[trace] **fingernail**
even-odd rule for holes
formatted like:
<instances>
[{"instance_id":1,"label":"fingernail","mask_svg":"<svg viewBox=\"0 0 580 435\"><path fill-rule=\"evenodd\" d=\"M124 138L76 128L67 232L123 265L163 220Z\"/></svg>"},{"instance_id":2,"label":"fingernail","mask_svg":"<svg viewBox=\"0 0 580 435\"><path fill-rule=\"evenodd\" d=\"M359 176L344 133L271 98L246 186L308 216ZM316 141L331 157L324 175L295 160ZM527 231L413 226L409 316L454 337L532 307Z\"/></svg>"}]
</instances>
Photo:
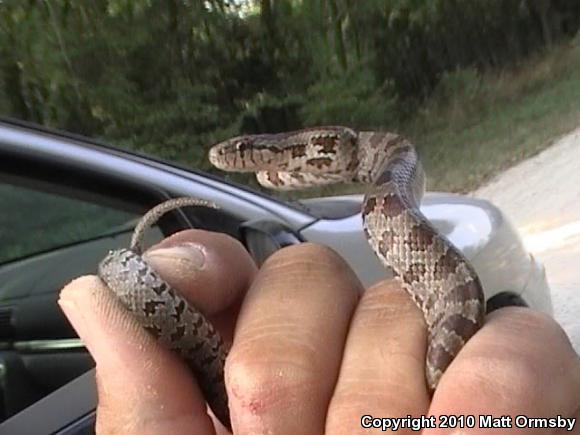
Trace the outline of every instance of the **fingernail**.
<instances>
[{"instance_id":1,"label":"fingernail","mask_svg":"<svg viewBox=\"0 0 580 435\"><path fill-rule=\"evenodd\" d=\"M204 267L206 258L203 246L192 243L184 243L182 244L166 248L161 248L153 249L145 253L144 257L149 261L156 264L161 264L162 266L183 267L191 267L195 269L201 269Z\"/></svg>"},{"instance_id":2,"label":"fingernail","mask_svg":"<svg viewBox=\"0 0 580 435\"><path fill-rule=\"evenodd\" d=\"M85 278L80 278L68 284L61 292L58 301L58 303L67 318L85 345L89 345L91 335L89 326L88 325L82 309L80 309L76 301L78 288L82 289L84 284L78 284Z\"/></svg>"}]
</instances>

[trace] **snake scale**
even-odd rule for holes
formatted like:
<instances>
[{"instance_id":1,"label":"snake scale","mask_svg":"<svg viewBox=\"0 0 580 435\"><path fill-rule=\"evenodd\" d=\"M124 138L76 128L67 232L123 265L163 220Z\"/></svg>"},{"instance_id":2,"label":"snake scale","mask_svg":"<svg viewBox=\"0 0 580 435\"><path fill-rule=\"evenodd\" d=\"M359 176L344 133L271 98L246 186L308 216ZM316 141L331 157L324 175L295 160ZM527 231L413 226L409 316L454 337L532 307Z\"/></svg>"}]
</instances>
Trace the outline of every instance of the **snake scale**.
<instances>
[{"instance_id":1,"label":"snake scale","mask_svg":"<svg viewBox=\"0 0 580 435\"><path fill-rule=\"evenodd\" d=\"M419 205L424 189L424 173L414 147L402 136L386 132L358 132L350 128L334 126L313 128L276 134L246 135L227 140L212 147L209 154L210 162L219 169L230 171L255 172L260 184L271 189L286 190L344 182L362 183L368 186L362 206L363 231L371 247L384 266L393 272L395 278L408 293L422 312L428 329L428 344L426 358L426 382L430 392L435 389L443 373L466 342L483 324L485 313L484 293L477 275L467 260L421 213ZM146 328L164 344L179 353L193 370L214 414L229 428L229 417L223 370L227 351L219 334L200 312L177 294L142 258L140 244L144 230L167 211L188 205L217 207L210 203L192 198L178 198L161 204L147 213L136 229L130 249L113 251L99 264L99 276Z\"/></svg>"}]
</instances>

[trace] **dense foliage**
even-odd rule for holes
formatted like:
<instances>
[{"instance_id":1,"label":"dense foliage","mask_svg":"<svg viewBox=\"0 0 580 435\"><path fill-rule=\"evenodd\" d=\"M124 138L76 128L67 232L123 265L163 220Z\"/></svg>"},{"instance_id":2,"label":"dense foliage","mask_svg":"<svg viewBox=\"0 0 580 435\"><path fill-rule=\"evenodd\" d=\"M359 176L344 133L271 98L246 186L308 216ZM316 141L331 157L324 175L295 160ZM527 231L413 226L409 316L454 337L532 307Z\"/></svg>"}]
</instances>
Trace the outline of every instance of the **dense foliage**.
<instances>
[{"instance_id":1,"label":"dense foliage","mask_svg":"<svg viewBox=\"0 0 580 435\"><path fill-rule=\"evenodd\" d=\"M105 139L115 144L179 159L206 168L203 156L209 144L240 132L276 131L320 123L344 123L357 127L391 127L413 111L416 103L430 94L442 77L459 69L474 70L517 62L531 53L577 33L580 21L580 4L575 0L147 0L0 0L0 114Z\"/></svg>"}]
</instances>

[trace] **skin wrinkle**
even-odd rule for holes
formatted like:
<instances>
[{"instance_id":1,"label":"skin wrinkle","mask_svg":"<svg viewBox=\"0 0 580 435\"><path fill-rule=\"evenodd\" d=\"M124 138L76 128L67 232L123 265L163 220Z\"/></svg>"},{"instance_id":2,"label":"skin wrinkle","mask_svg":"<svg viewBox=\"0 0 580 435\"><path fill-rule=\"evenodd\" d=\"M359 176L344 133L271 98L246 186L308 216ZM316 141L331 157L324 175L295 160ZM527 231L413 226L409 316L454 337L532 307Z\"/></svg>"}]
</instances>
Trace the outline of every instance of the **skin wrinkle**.
<instances>
[{"instance_id":1,"label":"skin wrinkle","mask_svg":"<svg viewBox=\"0 0 580 435\"><path fill-rule=\"evenodd\" d=\"M361 415L372 414L379 416L406 416L408 412L424 413L427 409L428 401L424 378L425 350L426 326L419 311L406 293L397 287L395 280L388 280L372 287L365 292L353 317L345 349L340 373L330 406L326 427L327 433L357 433L362 430L359 424ZM344 417L345 409L349 410L348 417ZM374 331L370 335L365 331Z\"/></svg>"},{"instance_id":2,"label":"skin wrinkle","mask_svg":"<svg viewBox=\"0 0 580 435\"><path fill-rule=\"evenodd\" d=\"M284 341L286 348L280 350L288 351L287 346L294 345L298 348L306 350L309 355L316 355L319 351L319 349L324 347L324 343L320 339L319 335L317 331L298 331L303 335L297 334L292 334L294 327L297 324L293 322L291 328L279 328L278 325L264 326L257 326L253 328L247 328L245 333L251 336L244 341L244 346L250 347L267 339L277 340L278 339ZM312 345L306 345L304 342L305 340L314 342ZM272 321L277 321L273 317ZM315 342L320 340L320 344ZM307 362L306 367L310 366ZM239 350L243 350L242 346ZM272 331L277 332L272 334Z\"/></svg>"},{"instance_id":3,"label":"skin wrinkle","mask_svg":"<svg viewBox=\"0 0 580 435\"><path fill-rule=\"evenodd\" d=\"M371 287L365 294L355 314L356 327L379 330L390 324L404 324L408 327L404 330L391 329L389 337L380 337L381 349L389 348L389 355L395 355L402 350L409 339L409 331L416 329L421 332L422 336L426 338L426 325L416 305L410 301L409 296L401 290L397 290L393 281ZM413 359L423 359L420 363L424 365L424 355L418 356L412 355Z\"/></svg>"},{"instance_id":4,"label":"skin wrinkle","mask_svg":"<svg viewBox=\"0 0 580 435\"><path fill-rule=\"evenodd\" d=\"M506 386L498 384L496 392L484 389L489 385L490 373L485 373L484 365L470 364L473 358L482 358L486 355L502 352L510 347L497 346L496 342L509 343L518 351L505 356L506 360L495 364L509 364L510 355L520 359L533 359L535 364L544 361L543 375L549 381L539 397L545 399L537 403L550 402L551 411L546 407L542 413L566 415L580 417L580 405L577 393L580 389L580 358L574 354L566 337L552 320L523 309L503 309L491 314L490 321L474 338L458 357L435 394L433 412L451 414L474 412L468 406L481 405L482 400L492 401L491 406L496 405L495 399ZM109 397L99 397L100 406L107 406L112 412L104 413L100 408L97 416L99 427L108 429L99 433L128 433L128 428L133 428L135 433L214 433L202 429L204 423L205 407L194 403L187 411L189 415L168 419L167 415L178 416L172 406L188 404L179 396L191 381L191 374L182 370L180 375L170 362L163 360L157 346L147 347L146 343L140 344L131 337L129 349L114 344L126 342L126 335L131 335L130 331L121 331L124 323L120 320L118 329L110 330L117 336L108 338L108 346L90 346L91 352L96 351L95 360L113 359L110 364L98 365L98 371L108 369L112 376L104 376L104 384L98 393L108 389ZM344 401L345 408L340 407L338 402L332 402L328 414L336 423L337 430L327 430L329 434L349 434L369 432L352 426L359 425L361 411L368 411L379 416L406 414L423 399L408 392L414 391L412 384L420 379L408 367L414 360L419 366L425 362L416 356L418 351L412 351L407 362L400 357L405 355L404 350L389 349L394 344L388 337L402 337L412 322L413 314L416 310L403 291L383 291L387 307L382 313L380 309L375 312L377 324L367 321L355 320L359 312L358 308L350 324L349 339L352 333L359 337L356 341L369 340L369 345L383 347L377 352L367 352L344 348L341 373L351 356L353 361L363 360L365 372L357 377L356 373L343 378L348 388L356 386L350 382L363 376L371 380L357 393L350 396L362 401L367 396L373 400L380 400L378 404L370 400L360 404L360 412L344 411L348 402ZM316 394L308 394L304 401L288 396L290 400L281 414L280 408L261 409L263 413L254 415L254 420L244 420L245 425L239 433L296 433L275 430L273 419L278 419L284 428L294 429L292 424L308 421L310 408L317 406L316 412L326 416L327 409L324 403L320 404ZM92 333L107 329L98 326L103 320L89 322L95 316L101 316L103 311L90 315L94 308L91 298L79 298L79 304L88 322ZM312 296L296 302L296 307L289 307L281 313L277 321L287 325L288 314L305 310L318 311L312 308ZM300 352L301 348L291 349L281 346L275 355L264 350L260 355L262 365L267 364L269 356L274 361L290 352ZM127 396L133 379L140 379L139 386L150 386L147 395ZM412 348L417 348L424 352L424 338L419 338L416 333L410 335L407 341ZM374 392L372 386L393 385L385 389L394 396L393 402L380 399L382 391ZM514 403L525 403L518 397L512 397L510 401L502 399L506 407L496 412L512 413ZM479 384L461 383L461 373L473 375L475 368ZM351 303L348 294L338 291L338 298L331 297L337 305ZM327 319L333 329L332 334L342 335L340 330L341 321ZM258 293L250 304L257 304L255 314L262 316L265 312L260 306L260 297ZM77 285L76 291L87 291L79 287L91 286L91 281L81 280L71 285ZM405 388L394 388L393 380L388 377L390 372L395 380L404 384ZM402 379L408 369L414 382L405 383ZM275 322L277 317L266 309L269 322ZM261 410L259 401L248 404L256 411ZM285 255L304 255L289 248ZM167 383L178 385L178 390L167 389ZM366 305L366 292L362 297L359 307ZM492 375L502 367L488 367ZM128 364L120 356L124 356L134 361ZM272 377L280 376L280 371L273 370ZM389 324L389 315L384 313L392 313L393 324ZM526 343L538 343L537 347L529 347ZM272 331L277 330L274 324L266 329ZM401 314L409 311L409 316L406 320ZM293 282L284 282L281 286L291 286ZM560 409L552 400L559 399ZM158 419L148 417L158 412ZM341 386L332 382L336 387L336 393ZM147 424L141 424L145 415ZM301 370L298 366L287 369ZM272 295L271 300L276 301L276 295ZM320 320L319 316L313 315L316 321ZM379 298L372 298L373 305ZM490 408L490 413L496 413L495 409ZM147 399L153 403L142 403ZM344 344L344 337L338 340ZM93 278L92 284L99 282ZM248 317L245 321L251 320L253 316ZM111 401L110 406L103 402ZM173 420L179 427L172 425ZM88 341L95 341L93 336ZM254 344L259 348L259 341ZM264 406L268 401L262 400ZM314 430L307 433L318 433ZM281 398L285 395L279 392ZM306 311L305 316L311 315Z\"/></svg>"},{"instance_id":5,"label":"skin wrinkle","mask_svg":"<svg viewBox=\"0 0 580 435\"><path fill-rule=\"evenodd\" d=\"M300 302L300 295L304 288L316 289L312 294L317 295L325 293L334 293L338 290L343 289L349 290L340 297L350 297L349 303L355 304L363 290L360 282L350 270L342 258L328 248L306 243L293 247L293 256L287 255L284 250L277 251L264 264L261 272L257 277L252 287L260 289L259 296L263 298L272 295L279 301L281 306ZM321 316L331 316L342 309L334 298L335 303L322 305L324 312L314 311ZM331 283L337 280L344 280L338 288ZM251 300L253 293L251 288L247 297ZM312 280L312 274L319 275L316 280ZM286 288L284 292L277 291L282 286ZM318 258L327 258L327 261L319 261ZM303 258L313 259L313 261L307 261Z\"/></svg>"},{"instance_id":6,"label":"skin wrinkle","mask_svg":"<svg viewBox=\"0 0 580 435\"><path fill-rule=\"evenodd\" d=\"M256 347L256 343L262 342L264 337L257 339L250 339L237 349L240 355L239 358L243 358L243 355L250 354L251 360L257 365L263 364L265 367L269 364L278 365L289 365L301 370L308 376L312 374L314 378L318 378L325 373L325 368L319 358L321 346L316 343L309 344L297 337L295 340L280 340L281 344L277 349L275 345L270 344L270 350L273 355L279 355L278 357L254 355L251 351ZM295 354L300 356L299 360L295 358L290 359L282 356ZM269 343L274 343L279 338L268 335Z\"/></svg>"},{"instance_id":7,"label":"skin wrinkle","mask_svg":"<svg viewBox=\"0 0 580 435\"><path fill-rule=\"evenodd\" d=\"M539 406L528 398L539 396L537 394L543 395L541 390L534 386L537 382L532 372L526 372L525 368L520 365L514 366L510 357L492 356L485 358L470 358L470 363L469 370L463 370L454 372L454 378L455 382L460 383L463 388L470 388L474 394L483 394L487 396L495 396L494 400L498 409L512 404L514 397L521 398L520 403L526 410L530 406L534 407ZM479 375L478 372L487 374L494 373L493 377Z\"/></svg>"},{"instance_id":8,"label":"skin wrinkle","mask_svg":"<svg viewBox=\"0 0 580 435\"><path fill-rule=\"evenodd\" d=\"M385 370L389 370L389 376L377 377L377 367L357 369L355 374L351 374L340 379L339 387L334 393L336 397L332 400L341 399L338 403L344 402L349 403L358 397L360 400L361 405L365 403L367 398L379 397L391 403L398 405L405 401L405 398L414 398L407 400L415 404L417 401L414 397L416 391L416 384L403 382L402 380L407 378L406 373L410 367L404 364L405 359L393 358L389 358L391 363ZM412 364L420 367L425 363L413 364L417 361L411 360ZM392 364L393 360L397 360L398 364ZM409 409L406 405L401 409ZM397 357L401 355L393 355Z\"/></svg>"},{"instance_id":9,"label":"skin wrinkle","mask_svg":"<svg viewBox=\"0 0 580 435\"><path fill-rule=\"evenodd\" d=\"M119 428L137 433L146 433L147 423L168 421L168 425L175 426L179 420L199 423L200 418L207 419L204 407L200 408L192 405L193 401L190 391L198 395L202 394L195 388L190 377L191 387L183 389L180 395L184 398L183 405L167 409L159 400L159 396L166 396L159 392L159 388L149 383L147 388L143 389L143 383L138 380L140 372L145 371L148 379L164 378L167 370L175 370L179 366L182 371L186 370L182 362L172 354L160 348L152 337L145 332L104 285L95 277L83 277L68 285L61 293L61 299L67 304L77 305L77 311L79 302L92 307L92 311L88 312L89 319L96 318L99 322L87 321L92 326L87 335L92 338L86 343L92 354L104 354L97 349L106 348L107 359L96 358L97 388L99 398L97 423L100 428L99 433L118 433ZM140 399L126 402L138 405L126 407L126 413L118 415L119 404L116 399L119 384L123 384L123 391L126 396ZM83 293L66 291L80 285L85 288ZM113 429L101 425L103 420L115 423ZM130 357L136 354L143 354L148 356L138 361ZM124 367L124 371L119 372L117 367ZM103 382L104 375L108 382Z\"/></svg>"},{"instance_id":10,"label":"skin wrinkle","mask_svg":"<svg viewBox=\"0 0 580 435\"><path fill-rule=\"evenodd\" d=\"M362 415L371 415L383 417L404 417L410 414L419 415L426 414L428 406L427 396L422 400L416 395L416 387L412 384L381 380L381 382L373 382L373 378L378 381L375 370L374 375L370 372L365 381L358 379L347 380L342 388L335 392L331 405L326 433L330 434L367 432L369 430L362 430L359 424Z\"/></svg>"},{"instance_id":11,"label":"skin wrinkle","mask_svg":"<svg viewBox=\"0 0 580 435\"><path fill-rule=\"evenodd\" d=\"M555 322L545 315L526 309L513 307L501 309L491 314L486 325L463 350L449 370L435 394L432 414L461 412L468 413L484 407L488 414L563 415L580 417L573 409L579 405L580 377L573 374L580 372L580 358L573 350L568 339ZM461 406L461 402L453 399L472 396L479 397L478 408ZM453 378L453 383L445 381Z\"/></svg>"},{"instance_id":12,"label":"skin wrinkle","mask_svg":"<svg viewBox=\"0 0 580 435\"><path fill-rule=\"evenodd\" d=\"M408 283L410 279L425 277L418 269L409 271L409 263L415 261L411 257L422 250L423 254L422 264L431 264L435 256L442 251L440 245L432 246L429 234L434 232L415 208L416 198L421 196L422 190L418 182L423 180L422 172L415 152L411 145L400 136L386 134L365 132L359 134L358 148L363 151L360 171L365 182L372 182L372 187L365 197L363 208L363 218L367 236L371 234L369 241L375 252L384 264L392 267L402 279L401 284L413 295L418 289ZM447 368L450 359L437 358L438 351L445 343L445 337L440 335L438 329L432 329L433 322L428 318L446 315L445 305L439 305L429 302L432 298L427 299L425 295L420 293L413 299L427 301L420 304L430 328L430 337L435 338L431 341L427 361L427 375L430 388L435 389L438 379L430 373ZM467 297L460 286L466 278L462 278L453 282L449 282L438 291L442 292L451 291L460 295L459 300L464 301ZM481 308L478 312L477 326L481 325L483 316L482 288L477 284L475 298ZM457 334L467 339L474 333L474 328L462 331L462 322L457 322L452 326L457 329ZM374 148L381 148L385 164L378 168L378 154L367 151ZM390 241L380 237L393 228L403 241L396 237ZM373 180L367 180L365 175L373 171ZM422 224L421 232L413 231L418 224ZM418 243L409 243L409 237ZM453 357L459 349L453 349ZM419 236L427 234L426 240ZM433 292L434 296L444 296L437 293ZM373 164L367 160L372 156ZM441 241L444 247L448 243ZM458 267L461 263L453 263ZM383 142L378 147L377 142ZM449 245L450 250L455 248Z\"/></svg>"},{"instance_id":13,"label":"skin wrinkle","mask_svg":"<svg viewBox=\"0 0 580 435\"><path fill-rule=\"evenodd\" d=\"M424 320L420 314L420 311L415 304L406 304L402 307L396 304L386 304L383 296L376 292L376 293L369 289L365 295L365 303L360 306L358 310L365 315L359 320L364 325L379 325L386 319L394 319L398 321L408 321L426 326ZM410 298L406 293L396 297Z\"/></svg>"},{"instance_id":14,"label":"skin wrinkle","mask_svg":"<svg viewBox=\"0 0 580 435\"><path fill-rule=\"evenodd\" d=\"M261 269L248 293L240 314L234 346L226 363L226 378L232 395L230 399L235 428L241 422L259 433L267 429L278 433L276 429L278 423L270 418L263 419L264 413L285 415L289 419L289 402L295 402L297 408L303 415L300 422L292 421L291 427L277 428L284 433L320 433L324 422L320 418L331 396L334 383L332 373L338 373L341 353L350 315L356 304L361 285L344 261L329 249L306 244L279 251L268 259ZM337 301L328 305L329 294ZM287 319L279 324L281 314Z\"/></svg>"}]
</instances>

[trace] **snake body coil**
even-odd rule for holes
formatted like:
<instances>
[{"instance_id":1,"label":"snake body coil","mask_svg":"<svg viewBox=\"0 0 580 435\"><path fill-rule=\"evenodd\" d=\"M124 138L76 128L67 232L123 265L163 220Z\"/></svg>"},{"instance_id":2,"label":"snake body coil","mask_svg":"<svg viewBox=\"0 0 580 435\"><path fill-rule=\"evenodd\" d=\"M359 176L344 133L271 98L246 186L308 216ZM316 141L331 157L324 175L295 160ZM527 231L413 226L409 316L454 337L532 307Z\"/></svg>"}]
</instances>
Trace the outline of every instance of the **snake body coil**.
<instances>
[{"instance_id":1,"label":"snake body coil","mask_svg":"<svg viewBox=\"0 0 580 435\"><path fill-rule=\"evenodd\" d=\"M420 211L419 204L424 188L424 174L413 146L403 137L390 133L360 132L344 127L321 127L280 134L241 136L215 145L210 151L209 159L214 166L227 171L256 172L258 181L265 187L281 190L295 189L341 182L355 182L369 185L362 206L363 227L367 240L380 261L394 273L395 278L409 294L423 313L428 329L428 345L426 361L426 378L428 389L434 390L445 370L469 338L482 326L485 313L484 293L474 269L457 249L429 223ZM226 352L217 332L201 314L182 299L141 259L139 250L113 251L101 264L98 274L150 331L169 347L177 351L190 363L216 416L228 426L229 420L223 376L223 364ZM186 204L187 200L179 199L162 204L148 214L137 229L133 244L137 245L146 226L163 212ZM198 206L200 201L189 199Z\"/></svg>"},{"instance_id":2,"label":"snake body coil","mask_svg":"<svg viewBox=\"0 0 580 435\"><path fill-rule=\"evenodd\" d=\"M229 429L230 420L224 378L224 367L227 350L219 333L200 311L190 304L182 297L147 264L141 255L142 251L141 242L146 230L166 212L187 206L201 206L217 208L215 204L193 198L175 198L159 204L144 215L135 229L130 248L111 251L98 265L98 274L120 301L136 318L140 324L167 348L178 353L194 373L205 398L216 416Z\"/></svg>"}]
</instances>

